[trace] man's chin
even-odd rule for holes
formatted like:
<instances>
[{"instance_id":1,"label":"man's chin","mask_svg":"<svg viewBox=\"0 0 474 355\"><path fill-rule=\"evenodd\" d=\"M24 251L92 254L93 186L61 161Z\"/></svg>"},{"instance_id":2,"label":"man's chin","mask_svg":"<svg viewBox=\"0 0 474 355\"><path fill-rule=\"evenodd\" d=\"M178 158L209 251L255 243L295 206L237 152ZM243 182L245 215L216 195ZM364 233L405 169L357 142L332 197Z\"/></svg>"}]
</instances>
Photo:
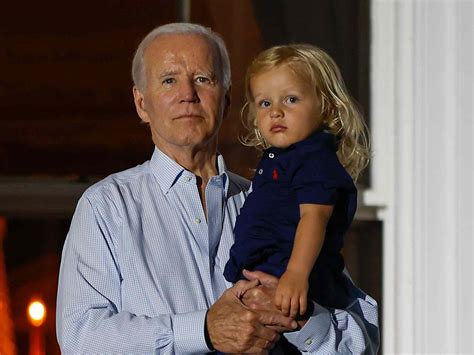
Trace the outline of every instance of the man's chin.
<instances>
[{"instance_id":1,"label":"man's chin","mask_svg":"<svg viewBox=\"0 0 474 355\"><path fill-rule=\"evenodd\" d=\"M216 150L217 144L217 135L211 135L201 132L202 131L190 130L188 128L187 132L183 132L178 136L167 139L153 139L156 146L162 150L166 151L168 149L175 149L179 148L184 149L193 149L212 150Z\"/></svg>"}]
</instances>

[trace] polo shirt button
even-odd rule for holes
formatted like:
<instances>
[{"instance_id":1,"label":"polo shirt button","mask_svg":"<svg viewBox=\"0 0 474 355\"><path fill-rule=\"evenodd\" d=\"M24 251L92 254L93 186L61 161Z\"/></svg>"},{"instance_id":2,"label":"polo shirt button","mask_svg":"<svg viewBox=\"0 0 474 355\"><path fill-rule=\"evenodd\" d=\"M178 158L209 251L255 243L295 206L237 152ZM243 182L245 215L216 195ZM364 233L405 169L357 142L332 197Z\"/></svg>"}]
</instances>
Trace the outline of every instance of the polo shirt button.
<instances>
[{"instance_id":1,"label":"polo shirt button","mask_svg":"<svg viewBox=\"0 0 474 355\"><path fill-rule=\"evenodd\" d=\"M192 179L192 177L191 176L187 176L186 179L189 183Z\"/></svg>"},{"instance_id":2,"label":"polo shirt button","mask_svg":"<svg viewBox=\"0 0 474 355\"><path fill-rule=\"evenodd\" d=\"M259 169L258 172L258 174L262 174L263 173L263 169Z\"/></svg>"},{"instance_id":3,"label":"polo shirt button","mask_svg":"<svg viewBox=\"0 0 474 355\"><path fill-rule=\"evenodd\" d=\"M269 155L269 158L274 158L275 154L274 156L274 153L269 153L268 157Z\"/></svg>"},{"instance_id":4,"label":"polo shirt button","mask_svg":"<svg viewBox=\"0 0 474 355\"><path fill-rule=\"evenodd\" d=\"M200 224L201 223L201 219L197 218L195 218L194 221L196 224Z\"/></svg>"},{"instance_id":5,"label":"polo shirt button","mask_svg":"<svg viewBox=\"0 0 474 355\"><path fill-rule=\"evenodd\" d=\"M305 344L309 346L310 345L312 344L313 340L310 338L309 338L305 340Z\"/></svg>"}]
</instances>

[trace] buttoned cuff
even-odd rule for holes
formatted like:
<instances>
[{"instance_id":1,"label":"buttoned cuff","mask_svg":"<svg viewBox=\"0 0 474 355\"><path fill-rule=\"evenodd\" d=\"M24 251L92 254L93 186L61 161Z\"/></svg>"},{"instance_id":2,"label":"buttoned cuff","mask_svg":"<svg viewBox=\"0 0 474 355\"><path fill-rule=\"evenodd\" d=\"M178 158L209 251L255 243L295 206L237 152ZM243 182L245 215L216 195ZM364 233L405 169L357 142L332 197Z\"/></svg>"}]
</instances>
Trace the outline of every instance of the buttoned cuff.
<instances>
[{"instance_id":1,"label":"buttoned cuff","mask_svg":"<svg viewBox=\"0 0 474 355\"><path fill-rule=\"evenodd\" d=\"M315 352L318 348L319 345L326 336L331 326L331 313L325 308L314 302L314 308L313 313L301 330L284 334L288 341L297 347L301 352Z\"/></svg>"},{"instance_id":2,"label":"buttoned cuff","mask_svg":"<svg viewBox=\"0 0 474 355\"><path fill-rule=\"evenodd\" d=\"M176 353L205 353L211 351L207 346L204 333L204 326L206 313L206 309L201 311L177 314L173 316L173 329L175 348Z\"/></svg>"}]
</instances>

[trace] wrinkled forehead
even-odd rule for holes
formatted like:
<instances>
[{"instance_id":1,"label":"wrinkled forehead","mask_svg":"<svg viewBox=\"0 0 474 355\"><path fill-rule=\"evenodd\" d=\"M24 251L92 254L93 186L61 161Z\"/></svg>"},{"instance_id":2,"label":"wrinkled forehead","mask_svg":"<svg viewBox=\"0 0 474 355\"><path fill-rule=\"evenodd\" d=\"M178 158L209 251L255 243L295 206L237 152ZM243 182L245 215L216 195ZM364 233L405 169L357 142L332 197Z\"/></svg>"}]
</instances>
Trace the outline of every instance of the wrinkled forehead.
<instances>
[{"instance_id":1,"label":"wrinkled forehead","mask_svg":"<svg viewBox=\"0 0 474 355\"><path fill-rule=\"evenodd\" d=\"M144 63L146 69L166 69L167 66L181 66L193 70L211 72L220 76L220 62L216 46L208 39L204 36L199 34L163 34L153 40L146 49L144 55Z\"/></svg>"}]
</instances>

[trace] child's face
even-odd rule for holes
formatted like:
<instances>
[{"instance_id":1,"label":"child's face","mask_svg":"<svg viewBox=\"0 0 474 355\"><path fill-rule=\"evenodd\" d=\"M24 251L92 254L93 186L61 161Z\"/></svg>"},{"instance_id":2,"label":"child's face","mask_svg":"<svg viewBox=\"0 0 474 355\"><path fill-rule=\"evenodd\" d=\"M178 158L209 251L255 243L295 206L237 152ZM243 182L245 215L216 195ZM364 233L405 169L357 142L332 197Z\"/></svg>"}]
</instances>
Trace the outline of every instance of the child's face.
<instances>
[{"instance_id":1,"label":"child's face","mask_svg":"<svg viewBox=\"0 0 474 355\"><path fill-rule=\"evenodd\" d=\"M285 148L310 136L321 125L320 100L311 84L303 80L285 63L275 68L254 75L250 81L250 87L254 99L253 103L255 110L257 127L267 143L274 147Z\"/></svg>"}]
</instances>

